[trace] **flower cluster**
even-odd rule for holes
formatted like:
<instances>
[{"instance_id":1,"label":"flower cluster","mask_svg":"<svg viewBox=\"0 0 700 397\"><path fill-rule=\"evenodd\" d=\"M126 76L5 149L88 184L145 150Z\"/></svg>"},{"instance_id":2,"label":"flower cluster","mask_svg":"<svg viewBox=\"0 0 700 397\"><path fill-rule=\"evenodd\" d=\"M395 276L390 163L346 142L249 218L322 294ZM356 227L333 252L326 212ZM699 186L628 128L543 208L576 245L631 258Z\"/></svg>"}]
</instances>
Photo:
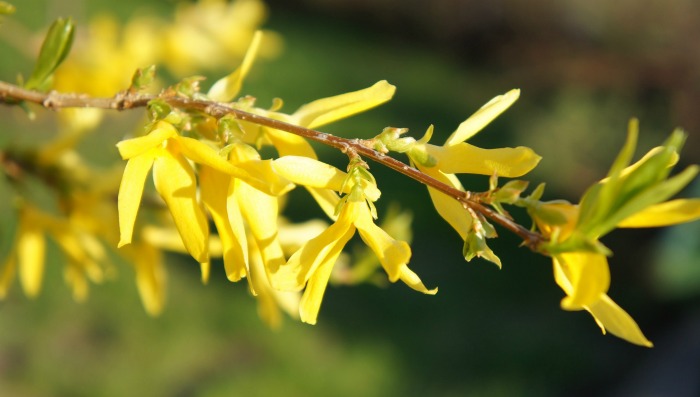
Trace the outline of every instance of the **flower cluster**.
<instances>
[{"instance_id":1,"label":"flower cluster","mask_svg":"<svg viewBox=\"0 0 700 397\"><path fill-rule=\"evenodd\" d=\"M407 129L389 127L370 140L349 139L321 133L314 129L383 104L393 97L396 88L384 80L358 91L315 100L288 114L279 98L267 109L257 106L253 97L240 95L241 88L258 54L273 51L279 42L255 31L265 11L258 0L204 1L181 8L173 25L142 17L132 20L120 42L115 24L107 19L95 21L83 56L64 62L73 39L72 21L57 20L44 42L36 67L23 88L0 81L0 102L14 105L35 102L49 108L89 107L79 114L62 112L72 124L56 137L29 150L1 148L0 159L4 177L0 179L0 211L9 217L0 227L0 256L5 260L0 272L0 298L5 298L16 274L27 297L37 297L42 287L50 239L66 259L64 274L76 300L86 299L89 282L100 283L116 270L111 261L124 260L133 266L138 290L147 313L157 316L166 305L165 251L189 254L199 265L202 282L207 283L219 262L230 282L246 281L251 294L257 297L260 316L273 327L280 324L283 312L308 324L316 324L325 292L334 275L342 282L359 282L381 274L374 271L381 267L390 283L401 282L421 293L435 295L408 266L411 257L409 215L380 218L375 204L382 194L365 160L367 156L425 184L437 213L459 234L467 262L478 256L501 267L501 261L486 242L497 235L494 223L518 234L529 248L552 259L555 283L566 293L560 307L573 311L589 311L602 330L641 346L652 346L633 319L608 296L610 273L607 257L612 253L599 239L616 228L665 226L700 219L700 199L670 199L697 176L698 165L671 176L686 135L676 130L667 141L631 165L638 135L636 121L631 122L627 141L606 176L588 189L577 205L562 201L542 201L543 184L523 198L529 183L516 179L499 186L499 178L519 178L531 171L541 158L529 147L482 149L466 142L518 100L520 90L512 90L489 101L466 120L440 145L431 144L432 125L421 140L403 136ZM113 170L99 170L86 165L75 148L84 134L102 118L97 108L123 108L147 106L148 122L140 132L115 144L123 162ZM206 93L200 90L201 76L187 77L157 94L143 93L155 74L154 67L136 70L130 84L123 72L155 62L166 64L175 76L222 62L226 54L240 54L241 66L214 83ZM302 186L328 218L293 224L283 216L289 192ZM349 157L344 171L320 160L308 138L334 146ZM464 189L459 174L488 175L489 190L477 193ZM53 81L57 89L105 96L122 90L106 107L107 98L41 93ZM505 210L506 204L524 208L534 224L528 231ZM356 234L366 247L362 257L347 260L346 247ZM153 38L152 29L162 31L163 45L133 37ZM392 151L408 155L410 166L386 155ZM241 43L251 43L243 52Z\"/></svg>"}]
</instances>

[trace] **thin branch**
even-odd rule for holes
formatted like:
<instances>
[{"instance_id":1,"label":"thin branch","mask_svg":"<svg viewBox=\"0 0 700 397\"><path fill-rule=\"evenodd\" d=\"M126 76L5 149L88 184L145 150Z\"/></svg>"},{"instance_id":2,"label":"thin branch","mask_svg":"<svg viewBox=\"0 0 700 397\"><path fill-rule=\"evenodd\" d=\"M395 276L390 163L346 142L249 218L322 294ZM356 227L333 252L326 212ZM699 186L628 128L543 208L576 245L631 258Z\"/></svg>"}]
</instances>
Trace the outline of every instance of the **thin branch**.
<instances>
[{"instance_id":1,"label":"thin branch","mask_svg":"<svg viewBox=\"0 0 700 397\"><path fill-rule=\"evenodd\" d=\"M467 192L455 188L435 179L404 163L371 148L358 139L348 139L236 109L222 103L188 98L172 95L157 95L133 93L128 91L122 92L111 98L97 98L79 94L69 94L54 92L44 93L25 89L19 86L0 81L0 103L13 104L23 101L34 103L49 109L84 107L117 110L123 110L145 106L152 100L158 98L177 108L201 111L217 118L230 114L238 119L291 133L344 151L351 149L358 154L390 168L415 180L420 183L435 189L455 199L464 206L478 212L523 239L523 245L539 253L538 247L547 241L542 235L531 231L479 202L478 198Z\"/></svg>"}]
</instances>

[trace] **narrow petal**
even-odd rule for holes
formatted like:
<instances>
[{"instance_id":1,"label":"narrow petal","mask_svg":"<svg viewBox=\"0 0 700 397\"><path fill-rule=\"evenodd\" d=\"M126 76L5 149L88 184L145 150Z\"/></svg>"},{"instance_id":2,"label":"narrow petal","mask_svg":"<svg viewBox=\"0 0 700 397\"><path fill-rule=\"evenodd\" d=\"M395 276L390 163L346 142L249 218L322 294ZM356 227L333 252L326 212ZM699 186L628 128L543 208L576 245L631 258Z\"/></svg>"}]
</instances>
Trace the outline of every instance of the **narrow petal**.
<instances>
[{"instance_id":1,"label":"narrow petal","mask_svg":"<svg viewBox=\"0 0 700 397\"><path fill-rule=\"evenodd\" d=\"M395 92L395 87L384 80L378 82L370 87L357 91L317 100L303 106L296 111L292 116L296 121L298 125L304 126L310 128L315 128L362 112L386 102L392 98Z\"/></svg>"},{"instance_id":2,"label":"narrow petal","mask_svg":"<svg viewBox=\"0 0 700 397\"><path fill-rule=\"evenodd\" d=\"M427 188L434 206L440 216L453 227L464 241L467 237L472 227L472 219L467 210L455 199L433 188ZM462 185L453 174L444 174L434 168L427 168L419 166L419 170L438 180L458 189L462 189Z\"/></svg>"},{"instance_id":3,"label":"narrow petal","mask_svg":"<svg viewBox=\"0 0 700 397\"><path fill-rule=\"evenodd\" d=\"M340 191L347 174L335 167L317 160L311 158L299 156L285 156L274 160L273 165L276 172L280 175L296 184L312 187L329 189L337 191Z\"/></svg>"},{"instance_id":4,"label":"narrow petal","mask_svg":"<svg viewBox=\"0 0 700 397\"><path fill-rule=\"evenodd\" d=\"M139 246L134 248L134 253L131 257L136 271L136 282L140 298L147 313L152 316L156 316L160 314L165 306L166 296L165 292L166 284L166 273L163 265L161 252L153 246L146 244L139 244Z\"/></svg>"},{"instance_id":5,"label":"narrow petal","mask_svg":"<svg viewBox=\"0 0 700 397\"><path fill-rule=\"evenodd\" d=\"M128 161L123 174L118 195L118 207L120 236L119 247L130 243L132 239L134 226L142 197L146 178L153 164L155 150L151 153L146 153L132 158Z\"/></svg>"},{"instance_id":6,"label":"narrow petal","mask_svg":"<svg viewBox=\"0 0 700 397\"><path fill-rule=\"evenodd\" d=\"M19 270L19 280L26 295L31 298L35 298L39 293L41 289L45 267L45 252L46 242L43 232L38 228L27 225L22 225L17 242L17 258Z\"/></svg>"},{"instance_id":7,"label":"narrow petal","mask_svg":"<svg viewBox=\"0 0 700 397\"><path fill-rule=\"evenodd\" d=\"M470 138L477 133L512 105L518 98L520 93L520 89L514 89L505 94L495 97L466 120L459 125L458 129L445 141L445 146L452 145L463 142Z\"/></svg>"},{"instance_id":8,"label":"narrow petal","mask_svg":"<svg viewBox=\"0 0 700 397\"><path fill-rule=\"evenodd\" d=\"M277 279L275 275L281 266L287 262L278 238L278 227L279 205L278 198L264 193L239 180L235 180L234 193L241 211L258 246L271 282L274 288L281 289L276 283Z\"/></svg>"},{"instance_id":9,"label":"narrow petal","mask_svg":"<svg viewBox=\"0 0 700 397\"><path fill-rule=\"evenodd\" d=\"M410 287L415 290L426 294L433 295L438 292L438 288L430 289L430 290L426 288L416 273L411 270L406 266L401 267L400 278L404 283Z\"/></svg>"},{"instance_id":10,"label":"narrow petal","mask_svg":"<svg viewBox=\"0 0 700 397\"><path fill-rule=\"evenodd\" d=\"M210 89L207 95L211 100L221 102L230 102L239 93L244 79L251 68L263 37L263 31L257 31L254 35L251 43L246 53L240 66L233 72L227 76L217 81Z\"/></svg>"},{"instance_id":11,"label":"narrow petal","mask_svg":"<svg viewBox=\"0 0 700 397\"><path fill-rule=\"evenodd\" d=\"M264 268L264 265L254 239L249 240L250 260L250 274L248 279L251 291L257 298L259 316L272 328L277 328L281 325L282 317L280 311L284 311L294 318L298 318L299 314L299 304L301 296L299 292L280 291L272 288Z\"/></svg>"},{"instance_id":12,"label":"narrow petal","mask_svg":"<svg viewBox=\"0 0 700 397\"><path fill-rule=\"evenodd\" d=\"M165 140L178 135L177 130L169 123L161 121L157 123L154 129L147 135L122 141L116 144L122 158L122 159L126 160L145 153L146 152L161 145Z\"/></svg>"},{"instance_id":13,"label":"narrow petal","mask_svg":"<svg viewBox=\"0 0 700 397\"><path fill-rule=\"evenodd\" d=\"M237 167L246 174L242 176L236 176L240 179L244 181L249 185L266 194L274 196L279 196L287 193L292 190L295 186L289 179L277 173L277 169L274 165L273 160L251 160L235 164Z\"/></svg>"},{"instance_id":14,"label":"narrow petal","mask_svg":"<svg viewBox=\"0 0 700 397\"><path fill-rule=\"evenodd\" d=\"M525 147L489 149L484 149L465 143L456 143L450 146L441 147L432 145L426 145L427 152L438 160L438 168L445 173L463 173L470 174L495 175L503 177L519 177L534 169L541 159L532 149Z\"/></svg>"},{"instance_id":15,"label":"narrow petal","mask_svg":"<svg viewBox=\"0 0 700 397\"><path fill-rule=\"evenodd\" d=\"M224 264L229 281L237 281L246 276L247 262L247 250L246 241L239 240L233 230L229 221L229 217L227 205L227 198L230 184L232 180L231 176L217 171L207 166L201 166L199 174L200 189L202 201L211 215L223 244Z\"/></svg>"},{"instance_id":16,"label":"narrow petal","mask_svg":"<svg viewBox=\"0 0 700 397\"><path fill-rule=\"evenodd\" d=\"M17 267L17 262L14 256L14 252L6 258L4 265L0 274L0 300L5 299L14 279L16 273Z\"/></svg>"},{"instance_id":17,"label":"narrow petal","mask_svg":"<svg viewBox=\"0 0 700 397\"><path fill-rule=\"evenodd\" d=\"M348 202L341 211L336 222L331 225L317 236L307 242L296 251L289 259L276 276L281 289L286 290L301 290L316 270L324 263L325 259L333 255L336 250L341 250L354 233L356 229L353 224L356 216L353 208L348 208Z\"/></svg>"},{"instance_id":18,"label":"narrow petal","mask_svg":"<svg viewBox=\"0 0 700 397\"><path fill-rule=\"evenodd\" d=\"M653 344L646 338L637 324L630 315L621 308L610 298L605 294L599 300L588 306L586 308L593 316L604 332L606 331L629 342L646 347L653 347Z\"/></svg>"},{"instance_id":19,"label":"narrow petal","mask_svg":"<svg viewBox=\"0 0 700 397\"><path fill-rule=\"evenodd\" d=\"M556 255L553 259L555 274L555 281L568 294L561 302L562 308L566 310L580 310L598 300L607 292L610 282L610 274L607 259L604 255L587 252L576 252Z\"/></svg>"},{"instance_id":20,"label":"narrow petal","mask_svg":"<svg viewBox=\"0 0 700 397\"><path fill-rule=\"evenodd\" d=\"M378 258L388 275L391 282L396 282L401 275L402 271L410 259L411 255L411 251L409 246L406 242L396 240L390 236L382 229L373 222L369 209L364 203L360 203L361 209L355 223L362 239L372 250Z\"/></svg>"},{"instance_id":21,"label":"narrow petal","mask_svg":"<svg viewBox=\"0 0 700 397\"><path fill-rule=\"evenodd\" d=\"M156 189L165 202L169 209L182 240L187 250L194 259L201 263L209 262L208 243L209 233L207 219L196 198L197 190L194 172L185 158L179 155L175 156L167 150L161 150L153 165L153 178Z\"/></svg>"},{"instance_id":22,"label":"narrow petal","mask_svg":"<svg viewBox=\"0 0 700 397\"><path fill-rule=\"evenodd\" d=\"M326 288L335 263L337 260L344 246L354 233L353 228L348 228L340 238L332 242L328 247L308 281L300 302L299 311L301 321L310 324L316 324L317 318Z\"/></svg>"},{"instance_id":23,"label":"narrow petal","mask_svg":"<svg viewBox=\"0 0 700 397\"><path fill-rule=\"evenodd\" d=\"M688 222L700 219L700 199L677 199L650 206L643 210L627 218L618 224L617 227L628 228L655 227L661 227Z\"/></svg>"}]
</instances>

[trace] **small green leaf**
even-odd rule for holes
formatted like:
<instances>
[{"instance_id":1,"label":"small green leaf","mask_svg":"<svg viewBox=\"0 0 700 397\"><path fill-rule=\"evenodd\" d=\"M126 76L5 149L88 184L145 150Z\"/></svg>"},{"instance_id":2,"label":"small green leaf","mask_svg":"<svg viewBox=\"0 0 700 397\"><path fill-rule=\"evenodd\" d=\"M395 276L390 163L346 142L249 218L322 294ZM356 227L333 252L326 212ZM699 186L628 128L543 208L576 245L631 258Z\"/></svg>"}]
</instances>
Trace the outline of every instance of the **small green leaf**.
<instances>
[{"instance_id":1,"label":"small green leaf","mask_svg":"<svg viewBox=\"0 0 700 397\"><path fill-rule=\"evenodd\" d=\"M618 223L630 216L650 206L664 201L670 198L679 192L693 180L700 170L700 166L694 165L688 167L680 173L639 193L633 198L627 201L619 210L612 214L608 220L600 225L601 235L615 228Z\"/></svg>"},{"instance_id":2,"label":"small green leaf","mask_svg":"<svg viewBox=\"0 0 700 397\"><path fill-rule=\"evenodd\" d=\"M148 115L151 122L154 122L165 119L172 111L172 107L162 99L154 99L149 102L147 107L148 111Z\"/></svg>"},{"instance_id":3,"label":"small green leaf","mask_svg":"<svg viewBox=\"0 0 700 397\"><path fill-rule=\"evenodd\" d=\"M504 186L497 190L493 197L494 201L501 203L512 204L519 200L522 193L527 187L529 183L526 181L518 180L508 181Z\"/></svg>"},{"instance_id":4,"label":"small green leaf","mask_svg":"<svg viewBox=\"0 0 700 397\"><path fill-rule=\"evenodd\" d=\"M156 73L156 65L151 65L145 68L141 68L137 69L133 76L131 81L131 85L129 88L129 92L136 92L141 91L149 86L154 81Z\"/></svg>"},{"instance_id":5,"label":"small green leaf","mask_svg":"<svg viewBox=\"0 0 700 397\"><path fill-rule=\"evenodd\" d=\"M495 264L500 268L502 266L500 260L488 246L486 240L488 238L496 236L495 228L487 222L474 219L473 227L467 235L463 248L463 255L466 261L470 261L475 257L479 257L487 260Z\"/></svg>"},{"instance_id":6,"label":"small green leaf","mask_svg":"<svg viewBox=\"0 0 700 397\"><path fill-rule=\"evenodd\" d=\"M71 47L74 35L75 25L71 19L58 18L51 26L43 42L35 68L26 83L24 88L44 91L47 90L54 72L67 56Z\"/></svg>"},{"instance_id":7,"label":"small green leaf","mask_svg":"<svg viewBox=\"0 0 700 397\"><path fill-rule=\"evenodd\" d=\"M179 94L188 98L192 98L193 97L200 92L200 82L206 79L205 77L201 76L193 76L182 79L175 87L175 91Z\"/></svg>"}]
</instances>

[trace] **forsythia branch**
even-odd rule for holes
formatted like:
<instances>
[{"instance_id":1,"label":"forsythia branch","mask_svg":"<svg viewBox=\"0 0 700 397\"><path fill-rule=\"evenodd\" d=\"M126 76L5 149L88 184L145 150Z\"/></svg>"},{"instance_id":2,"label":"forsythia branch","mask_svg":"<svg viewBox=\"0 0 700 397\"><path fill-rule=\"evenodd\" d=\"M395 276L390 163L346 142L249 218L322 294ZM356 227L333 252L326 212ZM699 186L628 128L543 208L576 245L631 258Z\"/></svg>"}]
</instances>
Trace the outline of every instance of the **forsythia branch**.
<instances>
[{"instance_id":1,"label":"forsythia branch","mask_svg":"<svg viewBox=\"0 0 700 397\"><path fill-rule=\"evenodd\" d=\"M62 93L53 91L46 93L27 89L0 80L0 102L10 105L24 101L37 104L48 109L73 108L94 108L120 111L144 107L153 99L160 99L172 106L180 109L201 111L218 119L227 115L232 115L237 119L291 133L343 151L350 150L396 171L425 185L433 188L455 199L465 208L481 214L523 239L523 244L535 252L544 253L541 246L549 241L541 234L530 230L517 223L510 218L491 209L482 204L479 195L457 189L434 178L404 163L374 149L369 141L357 139L348 139L300 126L258 115L228 106L223 103L206 100L188 98L165 92L157 95L123 91L110 98L104 98L75 93Z\"/></svg>"}]
</instances>

